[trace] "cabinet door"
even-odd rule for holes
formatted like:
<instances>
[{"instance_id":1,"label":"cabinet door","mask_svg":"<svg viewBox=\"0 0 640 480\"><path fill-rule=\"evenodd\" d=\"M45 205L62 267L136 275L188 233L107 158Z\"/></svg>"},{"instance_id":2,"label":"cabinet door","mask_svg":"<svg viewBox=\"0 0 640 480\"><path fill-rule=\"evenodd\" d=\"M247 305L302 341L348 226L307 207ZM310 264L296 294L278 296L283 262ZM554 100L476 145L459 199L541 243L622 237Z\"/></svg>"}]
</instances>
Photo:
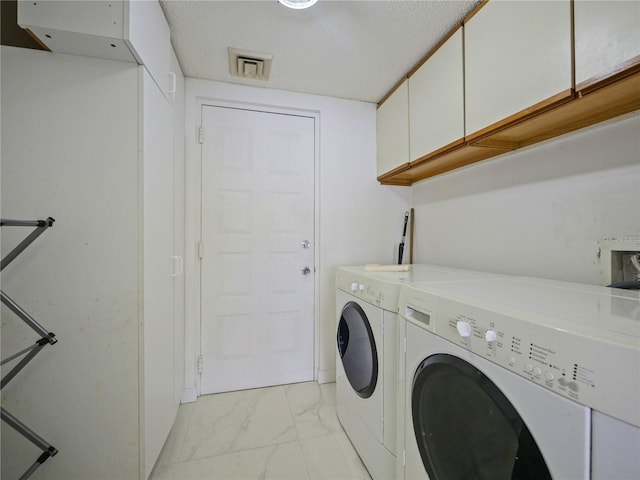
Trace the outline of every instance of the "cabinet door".
<instances>
[{"instance_id":1,"label":"cabinet door","mask_svg":"<svg viewBox=\"0 0 640 480\"><path fill-rule=\"evenodd\" d=\"M409 162L409 124L408 101L408 81L404 81L379 107L377 111L377 172L379 176Z\"/></svg>"},{"instance_id":2,"label":"cabinet door","mask_svg":"<svg viewBox=\"0 0 640 480\"><path fill-rule=\"evenodd\" d=\"M174 224L173 233L173 245L174 267L173 278L174 306L175 384L175 405L177 410L184 387L185 343L184 329L185 293L184 259L185 253L185 177L184 138L185 120L184 79L178 61L172 49L171 54L171 70L176 73L176 91L175 100L171 104L173 115L173 178L174 194L173 206L174 210L173 217Z\"/></svg>"},{"instance_id":3,"label":"cabinet door","mask_svg":"<svg viewBox=\"0 0 640 480\"><path fill-rule=\"evenodd\" d=\"M640 54L640 2L634 1L589 1L581 0L574 3L576 87L591 79L601 79L611 73L620 65L637 58Z\"/></svg>"},{"instance_id":4,"label":"cabinet door","mask_svg":"<svg viewBox=\"0 0 640 480\"><path fill-rule=\"evenodd\" d=\"M503 1L491 0L465 24L465 74L466 132L467 136L562 93L572 88L571 15L569 0L543 1Z\"/></svg>"},{"instance_id":5,"label":"cabinet door","mask_svg":"<svg viewBox=\"0 0 640 480\"><path fill-rule=\"evenodd\" d=\"M174 325L172 268L173 242L173 113L171 107L145 69L140 67L142 74L142 126L143 226L144 317L143 321L144 429L144 438L141 443L144 447L144 479L148 477L173 424L176 411L176 402L174 388Z\"/></svg>"},{"instance_id":6,"label":"cabinet door","mask_svg":"<svg viewBox=\"0 0 640 480\"><path fill-rule=\"evenodd\" d=\"M409 123L410 159L414 161L425 155L464 137L464 107L463 62L463 32L461 28L442 45L409 79Z\"/></svg>"}]
</instances>

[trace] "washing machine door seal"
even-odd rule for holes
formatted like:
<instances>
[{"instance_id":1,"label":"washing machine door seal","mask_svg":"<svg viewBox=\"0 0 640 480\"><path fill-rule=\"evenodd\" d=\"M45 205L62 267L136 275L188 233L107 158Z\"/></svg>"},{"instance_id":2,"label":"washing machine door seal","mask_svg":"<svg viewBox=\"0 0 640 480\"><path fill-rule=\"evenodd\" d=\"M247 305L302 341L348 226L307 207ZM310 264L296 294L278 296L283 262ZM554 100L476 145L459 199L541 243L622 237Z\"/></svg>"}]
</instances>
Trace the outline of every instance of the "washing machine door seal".
<instances>
[{"instance_id":1,"label":"washing machine door seal","mask_svg":"<svg viewBox=\"0 0 640 480\"><path fill-rule=\"evenodd\" d=\"M455 356L447 354L437 354L427 357L418 367L414 376L411 401L414 431L419 451L430 480L484 479L528 479L535 480L552 479L549 470L535 441L525 423L511 403L495 384L473 365Z\"/></svg>"},{"instance_id":2,"label":"washing machine door seal","mask_svg":"<svg viewBox=\"0 0 640 480\"><path fill-rule=\"evenodd\" d=\"M378 376L378 357L376 344L371 326L366 314L356 302L348 302L343 308L338 326L337 337L337 347L347 379L356 393L363 398L369 398L375 390Z\"/></svg>"}]
</instances>

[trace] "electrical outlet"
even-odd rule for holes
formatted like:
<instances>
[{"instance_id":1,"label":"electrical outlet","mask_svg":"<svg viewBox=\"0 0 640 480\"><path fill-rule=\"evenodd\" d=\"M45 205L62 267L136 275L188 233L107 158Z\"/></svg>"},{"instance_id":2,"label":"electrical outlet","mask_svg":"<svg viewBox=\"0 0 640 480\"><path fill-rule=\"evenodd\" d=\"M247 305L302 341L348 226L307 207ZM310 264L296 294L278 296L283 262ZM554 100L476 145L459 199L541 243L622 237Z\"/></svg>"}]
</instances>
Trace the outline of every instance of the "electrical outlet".
<instances>
[{"instance_id":1,"label":"electrical outlet","mask_svg":"<svg viewBox=\"0 0 640 480\"><path fill-rule=\"evenodd\" d=\"M625 237L623 238L610 238L599 242L600 247L599 252L601 267L601 280L603 285L609 285L613 283L627 281L636 281L640 274L632 263L632 256L640 254L640 237Z\"/></svg>"}]
</instances>

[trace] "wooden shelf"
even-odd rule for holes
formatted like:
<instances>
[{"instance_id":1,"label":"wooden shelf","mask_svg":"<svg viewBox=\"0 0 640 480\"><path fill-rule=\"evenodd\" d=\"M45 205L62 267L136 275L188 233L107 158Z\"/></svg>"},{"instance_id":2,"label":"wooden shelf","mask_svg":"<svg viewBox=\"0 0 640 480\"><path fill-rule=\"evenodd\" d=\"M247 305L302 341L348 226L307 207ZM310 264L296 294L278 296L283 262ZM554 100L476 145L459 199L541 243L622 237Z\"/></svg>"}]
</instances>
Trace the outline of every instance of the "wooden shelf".
<instances>
[{"instance_id":1,"label":"wooden shelf","mask_svg":"<svg viewBox=\"0 0 640 480\"><path fill-rule=\"evenodd\" d=\"M456 169L494 156L509 150L473 146L467 143L464 138L449 145L418 160L411 162L388 173L377 178L382 185L396 185L409 186L418 181Z\"/></svg>"},{"instance_id":2,"label":"wooden shelf","mask_svg":"<svg viewBox=\"0 0 640 480\"><path fill-rule=\"evenodd\" d=\"M640 61L627 68L597 82L589 82L588 86L576 92L568 91L511 117L469 137L460 140L378 177L381 184L409 186L416 182L526 146L546 140L640 109Z\"/></svg>"}]
</instances>

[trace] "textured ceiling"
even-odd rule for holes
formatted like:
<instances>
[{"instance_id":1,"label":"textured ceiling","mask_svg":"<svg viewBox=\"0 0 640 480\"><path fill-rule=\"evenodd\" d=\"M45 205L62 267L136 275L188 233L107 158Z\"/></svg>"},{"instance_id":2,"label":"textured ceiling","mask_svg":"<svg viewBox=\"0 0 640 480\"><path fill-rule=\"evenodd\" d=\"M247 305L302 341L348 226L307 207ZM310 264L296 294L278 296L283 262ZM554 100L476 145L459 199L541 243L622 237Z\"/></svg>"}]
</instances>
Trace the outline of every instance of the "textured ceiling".
<instances>
[{"instance_id":1,"label":"textured ceiling","mask_svg":"<svg viewBox=\"0 0 640 480\"><path fill-rule=\"evenodd\" d=\"M232 0L224 1L160 0L171 29L172 43L186 76L374 102L378 101L477 4L477 0L419 1L389 0L322 0L307 10L292 10L282 6L275 0ZM248 80L232 77L229 72L228 46L274 55L269 81Z\"/></svg>"}]
</instances>

